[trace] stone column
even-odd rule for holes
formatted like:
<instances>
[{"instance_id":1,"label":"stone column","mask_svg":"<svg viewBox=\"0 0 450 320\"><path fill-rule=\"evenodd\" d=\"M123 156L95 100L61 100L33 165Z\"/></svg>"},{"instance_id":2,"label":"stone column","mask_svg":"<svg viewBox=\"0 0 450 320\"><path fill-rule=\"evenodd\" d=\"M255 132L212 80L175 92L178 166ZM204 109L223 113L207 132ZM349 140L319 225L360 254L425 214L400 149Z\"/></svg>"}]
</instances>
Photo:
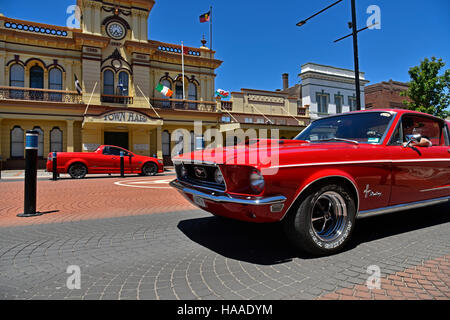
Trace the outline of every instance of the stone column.
<instances>
[{"instance_id":1,"label":"stone column","mask_svg":"<svg viewBox=\"0 0 450 320\"><path fill-rule=\"evenodd\" d=\"M157 137L156 135L157 147L157 157L158 159L162 159L163 158L162 145L162 126L158 126L156 131Z\"/></svg>"},{"instance_id":2,"label":"stone column","mask_svg":"<svg viewBox=\"0 0 450 320\"><path fill-rule=\"evenodd\" d=\"M74 120L66 120L67 124L67 152L74 152L74 128L73 126Z\"/></svg>"},{"instance_id":3,"label":"stone column","mask_svg":"<svg viewBox=\"0 0 450 320\"><path fill-rule=\"evenodd\" d=\"M93 6L93 15L94 17L92 22L93 26L92 27L95 34L101 35L101 23L100 19L101 9L102 4L100 3L94 3Z\"/></svg>"}]
</instances>

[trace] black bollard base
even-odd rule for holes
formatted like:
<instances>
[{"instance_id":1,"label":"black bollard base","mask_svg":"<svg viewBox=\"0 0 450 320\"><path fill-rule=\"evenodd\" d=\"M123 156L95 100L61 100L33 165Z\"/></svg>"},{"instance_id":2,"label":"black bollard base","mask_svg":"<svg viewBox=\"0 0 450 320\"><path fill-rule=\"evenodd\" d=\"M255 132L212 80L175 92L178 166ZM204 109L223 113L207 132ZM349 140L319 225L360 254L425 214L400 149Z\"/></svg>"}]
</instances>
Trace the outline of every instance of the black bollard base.
<instances>
[{"instance_id":1,"label":"black bollard base","mask_svg":"<svg viewBox=\"0 0 450 320\"><path fill-rule=\"evenodd\" d=\"M17 214L17 217L35 217L51 213L59 212L59 210L50 210L52 211L38 212L33 213L35 214L27 213L23 213Z\"/></svg>"}]
</instances>

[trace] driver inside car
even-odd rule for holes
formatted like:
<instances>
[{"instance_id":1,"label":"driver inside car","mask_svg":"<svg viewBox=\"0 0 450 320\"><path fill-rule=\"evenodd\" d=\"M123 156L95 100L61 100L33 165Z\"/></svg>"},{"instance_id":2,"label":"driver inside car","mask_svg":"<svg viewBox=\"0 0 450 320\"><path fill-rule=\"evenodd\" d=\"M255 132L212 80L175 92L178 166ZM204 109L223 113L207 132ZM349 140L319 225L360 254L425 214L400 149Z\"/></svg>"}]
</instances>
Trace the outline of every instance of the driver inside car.
<instances>
[{"instance_id":1,"label":"driver inside car","mask_svg":"<svg viewBox=\"0 0 450 320\"><path fill-rule=\"evenodd\" d=\"M407 136L417 134L421 134L421 130L419 125L415 126L414 123L413 119L412 119L408 117L404 118L402 122L403 128L403 135L405 140ZM410 144L410 145L420 147L431 147L432 143L427 136L421 135L420 141L417 141L413 140ZM409 141L405 141L403 144L404 147L406 147Z\"/></svg>"}]
</instances>

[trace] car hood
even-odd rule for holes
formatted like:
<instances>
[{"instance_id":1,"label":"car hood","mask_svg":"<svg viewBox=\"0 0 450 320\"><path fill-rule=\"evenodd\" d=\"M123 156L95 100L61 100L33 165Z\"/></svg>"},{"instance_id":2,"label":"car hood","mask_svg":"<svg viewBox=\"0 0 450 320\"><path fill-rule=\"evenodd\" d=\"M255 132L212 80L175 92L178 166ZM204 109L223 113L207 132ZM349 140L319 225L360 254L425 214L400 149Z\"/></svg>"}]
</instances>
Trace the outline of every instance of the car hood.
<instances>
[{"instance_id":1,"label":"car hood","mask_svg":"<svg viewBox=\"0 0 450 320\"><path fill-rule=\"evenodd\" d=\"M352 143L342 142L329 142L313 143L305 141L293 140L276 140L264 139L266 140L251 141L247 144L242 144L235 146L201 150L180 155L174 158L173 161L223 164L232 165L248 165L258 167L267 167L292 164L337 161L351 161L364 156L357 150L369 148L376 148L376 145L361 144L357 145Z\"/></svg>"}]
</instances>

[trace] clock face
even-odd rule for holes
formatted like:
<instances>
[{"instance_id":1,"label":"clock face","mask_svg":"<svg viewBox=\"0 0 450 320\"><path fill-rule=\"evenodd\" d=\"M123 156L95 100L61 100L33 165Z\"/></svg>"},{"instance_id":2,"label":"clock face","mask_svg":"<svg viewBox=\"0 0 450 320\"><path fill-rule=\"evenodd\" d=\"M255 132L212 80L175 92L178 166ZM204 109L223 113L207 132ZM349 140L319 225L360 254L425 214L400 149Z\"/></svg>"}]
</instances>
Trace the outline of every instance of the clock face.
<instances>
[{"instance_id":1,"label":"clock face","mask_svg":"<svg viewBox=\"0 0 450 320\"><path fill-rule=\"evenodd\" d=\"M125 37L125 28L121 23L114 21L112 22L110 22L106 27L106 31L109 36L114 39L119 40Z\"/></svg>"}]
</instances>

